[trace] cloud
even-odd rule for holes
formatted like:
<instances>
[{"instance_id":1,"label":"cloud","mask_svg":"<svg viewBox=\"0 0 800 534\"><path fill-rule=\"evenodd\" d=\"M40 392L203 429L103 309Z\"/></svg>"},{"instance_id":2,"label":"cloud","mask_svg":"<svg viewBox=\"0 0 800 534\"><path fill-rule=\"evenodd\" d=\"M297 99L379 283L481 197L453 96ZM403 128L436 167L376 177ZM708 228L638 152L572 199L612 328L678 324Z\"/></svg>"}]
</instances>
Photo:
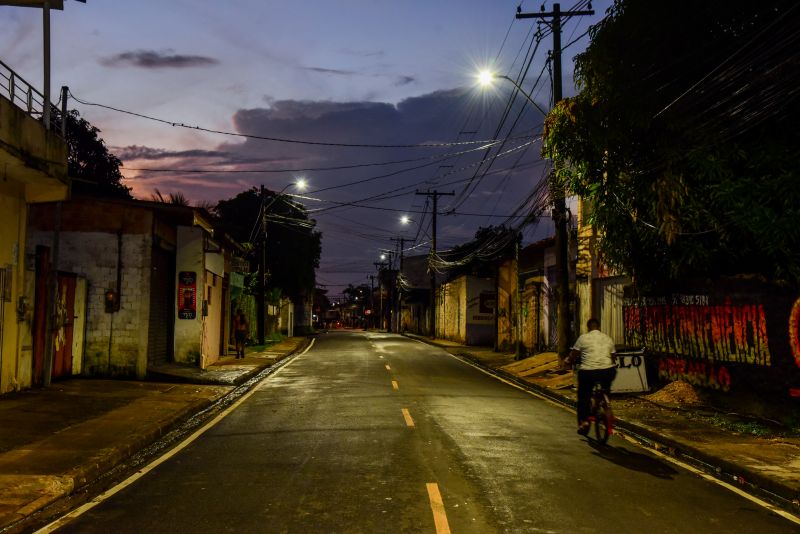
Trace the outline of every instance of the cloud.
<instances>
[{"instance_id":1,"label":"cloud","mask_svg":"<svg viewBox=\"0 0 800 534\"><path fill-rule=\"evenodd\" d=\"M134 187L135 195L145 198L155 188L165 192L182 191L193 201L219 201L261 184L277 192L295 181L302 173L285 170L345 166L352 168L303 171L310 189L301 200L309 210L332 207L335 203L362 202L382 209L372 209L344 206L327 211L311 211L323 234L322 275L336 286L357 278L357 274L324 272L340 255L370 271L378 249L390 246L386 236L393 234L413 238L418 229L401 227L399 217L406 212L417 222L431 219L413 211L422 211L426 201L414 191L432 189L460 194L476 173L475 188L457 211L471 215L442 215L438 228L442 248L471 240L479 226L502 223L504 215L510 215L541 178L540 168L529 165L540 160L538 146L498 158L490 169L493 173L479 179L487 164L477 166L486 151L482 149L457 155L476 146L460 145L432 148L399 148L373 146L460 142L492 138L505 108L494 97L468 89L441 90L402 100L397 104L368 101L309 101L265 97L262 106L237 110L231 118L236 132L266 137L372 146L348 147L279 142L248 138L240 142L226 141L210 150L166 150L141 146L125 147L119 157L136 157L141 167L196 168L220 168L216 173L143 173L126 183ZM542 116L529 105L511 137L540 131ZM438 210L444 214L458 197L442 197ZM507 140L504 151L527 142L533 137ZM225 171L242 170L276 170L281 172L238 173ZM420 242L426 241L427 226L420 231ZM510 115L515 117L523 104L518 102ZM500 133L500 138L508 134L509 120ZM385 199L363 200L383 193ZM160 162L146 166L147 160Z\"/></svg>"},{"instance_id":2,"label":"cloud","mask_svg":"<svg viewBox=\"0 0 800 534\"><path fill-rule=\"evenodd\" d=\"M150 69L167 68L179 68L204 67L216 65L219 61L211 57L195 55L186 55L176 54L171 50L160 51L144 50L137 50L120 53L106 58L100 59L100 63L105 66L112 67L120 67L131 66Z\"/></svg>"},{"instance_id":3,"label":"cloud","mask_svg":"<svg viewBox=\"0 0 800 534\"><path fill-rule=\"evenodd\" d=\"M345 49L341 49L340 53L347 55L359 57L369 58L373 58L381 57L385 56L385 51L379 50L363 50Z\"/></svg>"},{"instance_id":4,"label":"cloud","mask_svg":"<svg viewBox=\"0 0 800 534\"><path fill-rule=\"evenodd\" d=\"M416 78L412 76L404 75L397 78L394 84L397 87L408 85L416 82Z\"/></svg>"},{"instance_id":5,"label":"cloud","mask_svg":"<svg viewBox=\"0 0 800 534\"><path fill-rule=\"evenodd\" d=\"M117 157L122 160L160 160L174 158L216 158L226 156L228 153L212 150L200 150L196 149L192 150L172 151L164 149L137 145L130 145L123 147L112 147L112 150Z\"/></svg>"},{"instance_id":6,"label":"cloud","mask_svg":"<svg viewBox=\"0 0 800 534\"><path fill-rule=\"evenodd\" d=\"M348 70L336 69L325 68L319 67L303 67L304 70L325 74L329 74L343 76L353 76L358 74L357 72Z\"/></svg>"}]
</instances>

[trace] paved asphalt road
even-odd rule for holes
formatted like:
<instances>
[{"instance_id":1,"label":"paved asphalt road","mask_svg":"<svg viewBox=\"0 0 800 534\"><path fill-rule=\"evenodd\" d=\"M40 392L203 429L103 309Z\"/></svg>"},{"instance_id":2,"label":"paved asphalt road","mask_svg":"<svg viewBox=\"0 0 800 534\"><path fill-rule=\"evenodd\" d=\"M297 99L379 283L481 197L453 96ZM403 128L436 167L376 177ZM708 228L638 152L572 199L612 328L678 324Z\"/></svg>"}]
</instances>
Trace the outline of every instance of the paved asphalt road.
<instances>
[{"instance_id":1,"label":"paved asphalt road","mask_svg":"<svg viewBox=\"0 0 800 534\"><path fill-rule=\"evenodd\" d=\"M63 528L61 532L142 532L436 533L448 526L453 533L600 532L667 533L797 532L797 526L734 494L651 455L615 436L606 448L597 448L575 434L573 414L488 376L433 347L395 335L358 332L335 332L318 337L314 348L262 382L257 391L226 418L164 464ZM442 513L434 514L437 491L443 502Z\"/></svg>"}]
</instances>

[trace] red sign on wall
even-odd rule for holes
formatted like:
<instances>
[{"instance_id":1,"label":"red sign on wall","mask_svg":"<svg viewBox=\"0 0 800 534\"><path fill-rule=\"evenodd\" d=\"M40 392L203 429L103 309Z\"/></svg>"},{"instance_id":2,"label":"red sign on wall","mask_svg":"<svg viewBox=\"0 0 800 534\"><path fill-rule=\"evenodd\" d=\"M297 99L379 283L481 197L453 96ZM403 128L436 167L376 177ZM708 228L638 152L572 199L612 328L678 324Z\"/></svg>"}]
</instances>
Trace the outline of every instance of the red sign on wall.
<instances>
[{"instance_id":1,"label":"red sign on wall","mask_svg":"<svg viewBox=\"0 0 800 534\"><path fill-rule=\"evenodd\" d=\"M178 282L178 292L177 296L178 308L178 315L179 319L196 319L196 313L197 294L196 281L196 272L183 271L179 273Z\"/></svg>"}]
</instances>

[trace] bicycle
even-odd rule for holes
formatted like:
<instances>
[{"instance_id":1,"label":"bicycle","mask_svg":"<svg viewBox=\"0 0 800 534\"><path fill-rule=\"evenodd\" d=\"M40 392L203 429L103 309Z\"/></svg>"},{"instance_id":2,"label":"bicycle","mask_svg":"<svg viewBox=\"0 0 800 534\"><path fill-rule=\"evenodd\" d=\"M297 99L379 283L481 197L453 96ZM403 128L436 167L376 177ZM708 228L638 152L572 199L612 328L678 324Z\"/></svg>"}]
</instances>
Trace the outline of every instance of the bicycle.
<instances>
[{"instance_id":1,"label":"bicycle","mask_svg":"<svg viewBox=\"0 0 800 534\"><path fill-rule=\"evenodd\" d=\"M594 435L598 443L603 444L607 442L610 435L613 434L614 422L614 417L609 398L607 393L600 384L595 384L590 401L590 410L588 419L590 426L594 426Z\"/></svg>"}]
</instances>

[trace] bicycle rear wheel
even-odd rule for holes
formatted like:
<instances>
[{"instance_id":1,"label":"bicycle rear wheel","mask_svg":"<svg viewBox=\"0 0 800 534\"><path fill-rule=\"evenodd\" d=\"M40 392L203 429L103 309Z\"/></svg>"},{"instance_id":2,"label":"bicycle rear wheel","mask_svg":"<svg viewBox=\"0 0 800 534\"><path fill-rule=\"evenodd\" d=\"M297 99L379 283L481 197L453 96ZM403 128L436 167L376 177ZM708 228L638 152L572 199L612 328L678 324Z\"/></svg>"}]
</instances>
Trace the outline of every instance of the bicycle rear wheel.
<instances>
[{"instance_id":1,"label":"bicycle rear wheel","mask_svg":"<svg viewBox=\"0 0 800 534\"><path fill-rule=\"evenodd\" d=\"M613 417L606 398L597 403L594 425L595 437L598 442L602 444L606 443L612 431Z\"/></svg>"}]
</instances>

